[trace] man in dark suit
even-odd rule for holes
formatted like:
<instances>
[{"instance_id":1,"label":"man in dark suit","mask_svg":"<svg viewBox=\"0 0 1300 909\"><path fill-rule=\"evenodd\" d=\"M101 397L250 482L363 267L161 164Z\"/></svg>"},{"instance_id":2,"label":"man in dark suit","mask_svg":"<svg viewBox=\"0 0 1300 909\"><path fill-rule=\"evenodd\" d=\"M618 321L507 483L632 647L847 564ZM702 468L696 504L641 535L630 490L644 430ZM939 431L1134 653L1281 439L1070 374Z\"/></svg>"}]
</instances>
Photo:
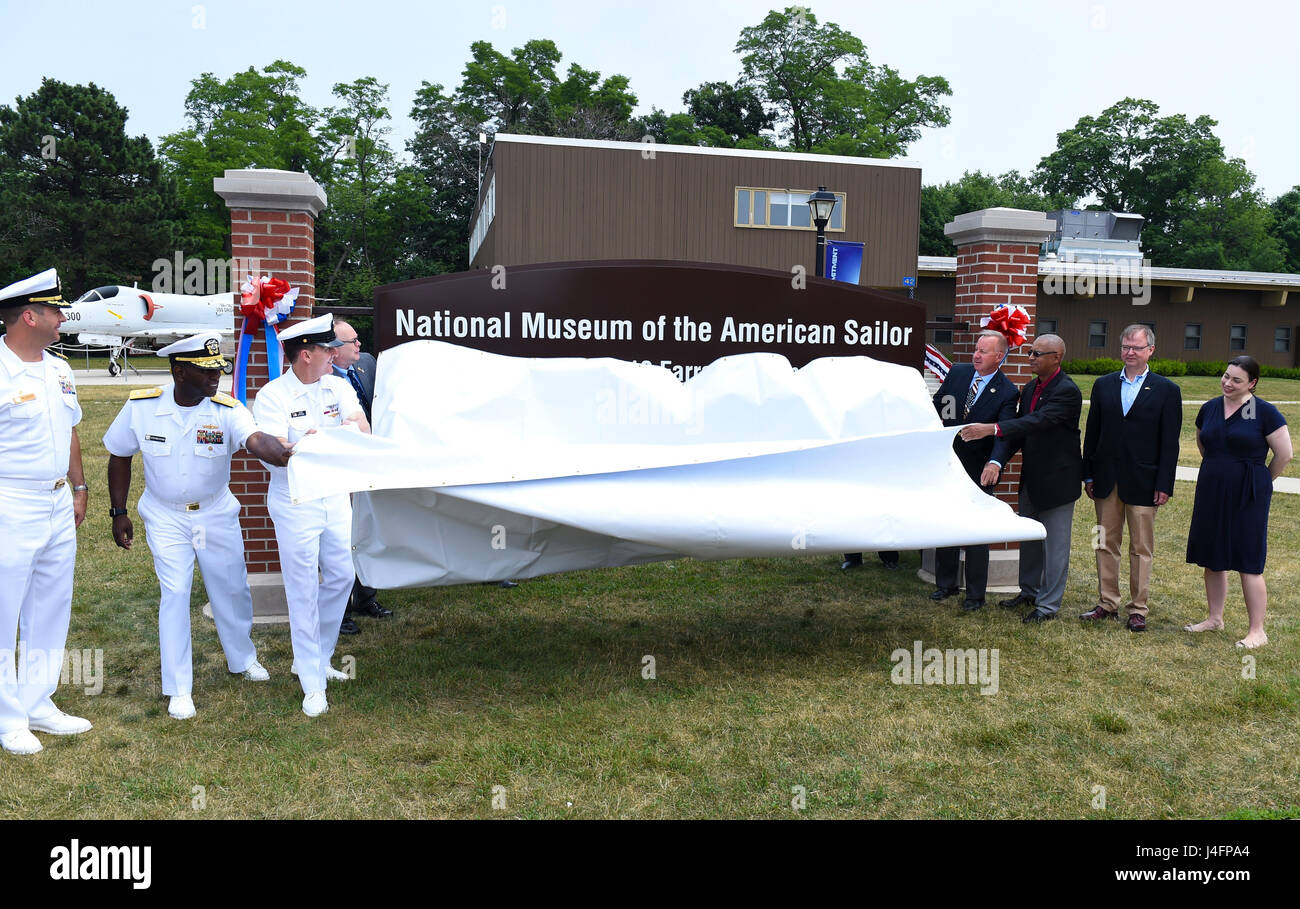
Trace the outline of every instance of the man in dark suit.
<instances>
[{"instance_id":1,"label":"man in dark suit","mask_svg":"<svg viewBox=\"0 0 1300 909\"><path fill-rule=\"evenodd\" d=\"M978 336L971 364L954 364L934 396L933 403L945 427L975 422L995 423L1014 418L1016 405L1016 387L999 369L1007 350L1006 337L995 331L984 331ZM966 556L965 572L966 592L963 608L970 612L984 607L990 548L986 545L965 546ZM961 547L936 548L935 565L936 590L930 594L932 600L942 600L959 592L958 575ZM991 437L968 442L958 437L953 440L953 449L973 482L979 483L984 466L988 461L995 443ZM993 493L992 485L982 484L989 495Z\"/></svg>"},{"instance_id":2,"label":"man in dark suit","mask_svg":"<svg viewBox=\"0 0 1300 909\"><path fill-rule=\"evenodd\" d=\"M371 419L372 403L375 383L376 361L372 354L361 352L360 343L356 330L345 321L334 319L333 326L335 337L344 343L334 351L333 373L348 381L352 386L364 411L367 421ZM356 577L340 630L340 634L357 634L360 630L352 617L357 613L376 618L389 617L393 612L377 603L375 589L365 585Z\"/></svg>"},{"instance_id":3,"label":"man in dark suit","mask_svg":"<svg viewBox=\"0 0 1300 909\"><path fill-rule=\"evenodd\" d=\"M1154 352L1155 334L1148 326L1131 325L1120 335L1124 370L1098 378L1092 388L1083 447L1084 491L1094 502L1102 533L1096 551L1100 603L1079 618L1089 621L1118 617L1120 606L1119 579L1121 546L1125 521L1129 528L1130 598L1125 608L1128 630L1145 632L1151 576L1155 512L1173 493L1182 418L1181 390L1174 382L1150 372L1148 362Z\"/></svg>"},{"instance_id":4,"label":"man in dark suit","mask_svg":"<svg viewBox=\"0 0 1300 909\"><path fill-rule=\"evenodd\" d=\"M1025 604L1036 607L1022 621L1032 623L1054 619L1060 608L1068 571L1074 505L1080 495L1082 461L1078 428L1083 398L1078 387L1060 367L1066 349L1062 338L1049 334L1036 337L1029 354L1035 377L1022 388L1015 418L995 424L972 424L960 432L967 441L996 435L996 443L981 476L981 485L995 484L1003 466L1019 451L1023 451L1019 489L1019 515L1042 522L1046 530L1046 540L1021 542L1019 569L1020 594L999 604L1012 609Z\"/></svg>"}]
</instances>

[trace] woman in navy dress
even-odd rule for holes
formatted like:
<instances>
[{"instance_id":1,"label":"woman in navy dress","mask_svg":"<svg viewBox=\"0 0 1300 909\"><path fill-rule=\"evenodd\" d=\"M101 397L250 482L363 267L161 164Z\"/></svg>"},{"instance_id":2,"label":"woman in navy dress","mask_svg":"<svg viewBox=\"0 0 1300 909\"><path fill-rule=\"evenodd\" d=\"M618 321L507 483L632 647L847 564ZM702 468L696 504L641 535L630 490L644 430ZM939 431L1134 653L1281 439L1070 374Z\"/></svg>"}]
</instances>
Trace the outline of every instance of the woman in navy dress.
<instances>
[{"instance_id":1,"label":"woman in navy dress","mask_svg":"<svg viewBox=\"0 0 1300 909\"><path fill-rule=\"evenodd\" d=\"M1196 419L1198 448L1204 458L1198 475L1186 557L1188 562L1203 566L1209 615L1200 623L1185 626L1186 631L1197 632L1222 629L1229 569L1239 572L1249 620L1249 632L1236 646L1254 649L1268 642L1264 629L1267 592L1262 572L1265 564L1268 513L1274 479L1280 475L1292 457L1292 444L1285 420L1275 406L1253 395L1260 374L1256 360L1242 355L1230 361L1221 379L1222 397L1205 402ZM1273 458L1266 466L1266 455L1272 450Z\"/></svg>"}]
</instances>

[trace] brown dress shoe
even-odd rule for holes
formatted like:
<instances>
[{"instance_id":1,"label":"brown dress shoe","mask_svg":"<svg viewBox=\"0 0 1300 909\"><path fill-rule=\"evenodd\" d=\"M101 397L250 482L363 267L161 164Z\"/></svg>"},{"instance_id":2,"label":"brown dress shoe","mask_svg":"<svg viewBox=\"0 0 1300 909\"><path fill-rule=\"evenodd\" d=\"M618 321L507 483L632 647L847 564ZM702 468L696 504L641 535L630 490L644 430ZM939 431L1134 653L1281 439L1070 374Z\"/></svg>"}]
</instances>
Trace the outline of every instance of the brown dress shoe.
<instances>
[{"instance_id":1,"label":"brown dress shoe","mask_svg":"<svg viewBox=\"0 0 1300 909\"><path fill-rule=\"evenodd\" d=\"M1132 632L1144 632L1146 629L1146 623L1145 619L1142 615L1134 613L1129 616L1127 622L1127 628Z\"/></svg>"},{"instance_id":2,"label":"brown dress shoe","mask_svg":"<svg viewBox=\"0 0 1300 909\"><path fill-rule=\"evenodd\" d=\"M1080 620L1089 621L1110 618L1118 618L1118 613L1109 611L1102 606L1098 605L1088 612L1084 613L1079 616Z\"/></svg>"}]
</instances>

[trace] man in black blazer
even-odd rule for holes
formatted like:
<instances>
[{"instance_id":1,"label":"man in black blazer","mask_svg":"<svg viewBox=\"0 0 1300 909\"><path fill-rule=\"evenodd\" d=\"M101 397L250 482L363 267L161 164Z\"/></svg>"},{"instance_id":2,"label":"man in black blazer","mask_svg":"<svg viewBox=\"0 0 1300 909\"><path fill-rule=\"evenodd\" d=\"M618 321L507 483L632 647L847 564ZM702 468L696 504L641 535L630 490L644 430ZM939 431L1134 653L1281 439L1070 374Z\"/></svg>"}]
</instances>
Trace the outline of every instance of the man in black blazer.
<instances>
[{"instance_id":1,"label":"man in black blazer","mask_svg":"<svg viewBox=\"0 0 1300 909\"><path fill-rule=\"evenodd\" d=\"M1151 578L1155 512L1173 494L1182 418L1181 390L1174 382L1150 372L1148 362L1154 352L1155 334L1148 326L1131 325L1120 335L1124 370L1098 378L1092 388L1083 447L1084 491L1094 502L1102 535L1096 549L1099 603L1079 618L1089 621L1118 617L1120 606L1119 579L1121 546L1125 521L1129 528L1130 598L1125 608L1128 629L1135 632L1145 631Z\"/></svg>"},{"instance_id":2,"label":"man in black blazer","mask_svg":"<svg viewBox=\"0 0 1300 909\"><path fill-rule=\"evenodd\" d=\"M996 423L1015 418L1016 387L999 369L1007 350L1006 337L995 331L984 331L976 339L976 347L970 364L954 364L933 398L933 403L945 426L956 426L974 422ZM966 595L962 608L971 612L983 607L988 574L989 545L966 546ZM936 549L935 564L936 590L930 594L932 600L942 600L960 591L957 581L961 547L943 547ZM979 483L982 471L992 452L995 440L991 437L969 442L958 437L953 440L953 449L973 482ZM987 494L993 494L993 486L984 484Z\"/></svg>"},{"instance_id":3,"label":"man in black blazer","mask_svg":"<svg viewBox=\"0 0 1300 909\"><path fill-rule=\"evenodd\" d=\"M1066 349L1062 338L1048 333L1035 338L1029 354L1035 376L1021 389L1016 418L996 424L974 424L963 429L960 435L968 440L997 436L993 451L981 477L981 485L995 484L1003 467L1018 451L1023 451L1019 488L1019 515L1042 522L1047 532L1046 540L1020 543L1019 579L1020 592L1015 598L999 601L1003 607L1034 606L1023 622L1032 623L1055 619L1060 608L1068 572L1074 504L1080 496L1082 462L1078 427L1083 397L1078 387L1060 367Z\"/></svg>"},{"instance_id":4,"label":"man in black blazer","mask_svg":"<svg viewBox=\"0 0 1300 909\"><path fill-rule=\"evenodd\" d=\"M376 360L372 354L361 352L360 343L356 330L345 321L335 318L333 325L336 338L344 342L334 353L333 373L348 381L352 386L364 411L367 421L371 420L372 404L375 384ZM341 624L340 634L357 634L360 630L352 617L358 613L376 618L391 616L392 612L378 603L376 590L363 584L356 577L350 599Z\"/></svg>"}]
</instances>

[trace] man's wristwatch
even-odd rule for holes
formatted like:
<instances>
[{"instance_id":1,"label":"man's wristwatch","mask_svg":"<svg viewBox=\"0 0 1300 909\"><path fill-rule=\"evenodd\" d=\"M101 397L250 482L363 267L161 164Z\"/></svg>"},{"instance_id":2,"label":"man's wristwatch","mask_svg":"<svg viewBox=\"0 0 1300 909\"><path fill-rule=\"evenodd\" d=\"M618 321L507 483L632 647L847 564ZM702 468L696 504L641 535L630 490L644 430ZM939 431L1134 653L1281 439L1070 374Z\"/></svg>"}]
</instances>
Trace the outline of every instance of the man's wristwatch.
<instances>
[{"instance_id":1,"label":"man's wristwatch","mask_svg":"<svg viewBox=\"0 0 1300 909\"><path fill-rule=\"evenodd\" d=\"M110 507L109 512L110 518L114 518L118 516L126 515L129 511L124 507L120 508L116 507Z\"/></svg>"},{"instance_id":2,"label":"man's wristwatch","mask_svg":"<svg viewBox=\"0 0 1300 909\"><path fill-rule=\"evenodd\" d=\"M84 484L75 485L71 487L72 492L84 491L88 491L88 485Z\"/></svg>"}]
</instances>

